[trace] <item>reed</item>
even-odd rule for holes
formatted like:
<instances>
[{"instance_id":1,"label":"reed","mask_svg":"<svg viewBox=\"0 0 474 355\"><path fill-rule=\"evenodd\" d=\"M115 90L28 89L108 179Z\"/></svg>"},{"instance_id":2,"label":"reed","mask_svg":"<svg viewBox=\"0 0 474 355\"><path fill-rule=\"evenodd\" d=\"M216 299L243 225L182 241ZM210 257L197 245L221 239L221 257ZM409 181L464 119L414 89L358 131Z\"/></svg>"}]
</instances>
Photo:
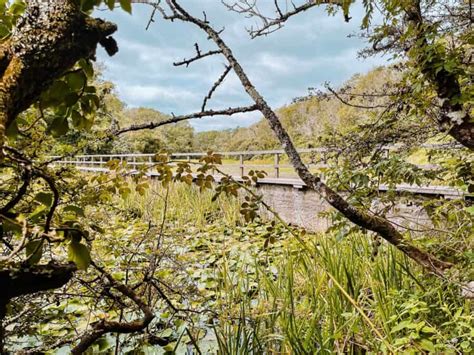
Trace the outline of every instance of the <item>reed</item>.
<instances>
[{"instance_id":1,"label":"reed","mask_svg":"<svg viewBox=\"0 0 474 355\"><path fill-rule=\"evenodd\" d=\"M212 281L210 303L218 315L210 326L215 334L216 352L223 354L245 354L386 353L469 353L473 348L473 327L472 304L460 296L459 286L449 281L429 276L403 254L388 245L380 245L377 256L373 255L374 243L363 233L342 239L332 234L305 234L278 223L271 226L269 222L258 220L246 225L239 215L240 200L233 197L221 196L216 202L212 202L212 192L202 192L184 184L173 184L166 189L155 183L143 197L133 192L125 202L129 209L137 208L143 216L159 221L163 219L163 210L167 210L167 228L195 228L192 240L200 245L199 251L190 250L187 256L189 272L196 270ZM178 248L179 241L175 238L171 242ZM272 243L264 242L271 237Z\"/></svg>"}]
</instances>

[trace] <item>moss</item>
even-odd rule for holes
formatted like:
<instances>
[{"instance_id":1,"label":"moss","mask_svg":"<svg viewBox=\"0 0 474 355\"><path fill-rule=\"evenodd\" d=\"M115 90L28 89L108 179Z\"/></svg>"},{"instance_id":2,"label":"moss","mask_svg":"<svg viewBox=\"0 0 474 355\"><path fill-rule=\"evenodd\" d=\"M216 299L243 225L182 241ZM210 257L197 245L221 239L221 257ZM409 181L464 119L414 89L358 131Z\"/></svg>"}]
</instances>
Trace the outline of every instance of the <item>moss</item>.
<instances>
[{"instance_id":1,"label":"moss","mask_svg":"<svg viewBox=\"0 0 474 355\"><path fill-rule=\"evenodd\" d=\"M94 57L97 45L101 43L105 45L109 54L114 54L117 50L115 42L109 37L117 29L114 24L98 19L92 18L81 12L75 0L57 0L45 2L40 0L31 0L28 4L25 14L21 17L8 43L4 43L0 52L0 146L4 143L5 130L21 111L26 109L37 100L42 92L81 58L90 58Z\"/></svg>"}]
</instances>

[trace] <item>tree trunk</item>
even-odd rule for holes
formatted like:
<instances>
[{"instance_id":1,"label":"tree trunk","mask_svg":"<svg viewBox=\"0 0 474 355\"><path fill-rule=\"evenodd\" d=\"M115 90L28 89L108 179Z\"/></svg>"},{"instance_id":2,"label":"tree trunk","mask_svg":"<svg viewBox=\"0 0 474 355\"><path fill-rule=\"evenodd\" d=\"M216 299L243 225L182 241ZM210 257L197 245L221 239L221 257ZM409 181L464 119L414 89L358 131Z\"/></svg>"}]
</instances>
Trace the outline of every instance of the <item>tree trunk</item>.
<instances>
[{"instance_id":1,"label":"tree trunk","mask_svg":"<svg viewBox=\"0 0 474 355\"><path fill-rule=\"evenodd\" d=\"M76 0L29 0L24 14L18 21L10 38L0 45L0 148L4 143L6 130L19 114L35 102L43 91L56 79L69 69L81 58L93 58L98 43L102 44L110 55L114 54L117 50L115 41L109 36L116 31L116 25L102 20L93 18L81 12ZM4 158L0 151L0 161Z\"/></svg>"},{"instance_id":2,"label":"tree trunk","mask_svg":"<svg viewBox=\"0 0 474 355\"><path fill-rule=\"evenodd\" d=\"M5 333L3 327L3 320L6 315L6 308L10 300L15 297L61 287L67 283L72 277L76 269L75 263L63 264L57 264L52 262L46 265L39 265L26 267L22 266L14 266L0 270L0 286L1 290L0 299L0 354L4 354L4 337Z\"/></svg>"}]
</instances>

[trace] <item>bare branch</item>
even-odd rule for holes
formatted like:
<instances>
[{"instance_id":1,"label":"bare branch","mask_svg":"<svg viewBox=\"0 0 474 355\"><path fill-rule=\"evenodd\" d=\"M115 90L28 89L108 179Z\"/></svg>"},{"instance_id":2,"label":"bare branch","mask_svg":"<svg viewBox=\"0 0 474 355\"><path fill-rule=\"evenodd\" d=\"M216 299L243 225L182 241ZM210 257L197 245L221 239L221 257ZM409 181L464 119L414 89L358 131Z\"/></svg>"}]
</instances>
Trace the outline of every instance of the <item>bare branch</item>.
<instances>
[{"instance_id":1,"label":"bare branch","mask_svg":"<svg viewBox=\"0 0 474 355\"><path fill-rule=\"evenodd\" d=\"M6 213L18 204L25 194L30 183L31 179L31 174L29 169L26 169L23 174L22 173L21 179L23 182L22 186L18 189L18 191L14 198L13 198L0 209L0 214L4 214Z\"/></svg>"},{"instance_id":2,"label":"bare branch","mask_svg":"<svg viewBox=\"0 0 474 355\"><path fill-rule=\"evenodd\" d=\"M197 43L195 43L196 55L196 56L189 59L183 59L182 61L178 62L174 62L173 65L176 66L186 65L186 68L190 64L195 61L212 55L221 54L221 50L212 50L207 52L203 54L200 49Z\"/></svg>"},{"instance_id":3,"label":"bare branch","mask_svg":"<svg viewBox=\"0 0 474 355\"><path fill-rule=\"evenodd\" d=\"M292 2L293 10L284 13L282 12L277 0L274 0L277 16L278 17L272 18L262 14L258 9L256 5L256 1L249 2L249 0L240 0L231 4L223 1L223 4L230 10L241 14L245 14L247 18L255 17L262 21L262 27L255 29L252 28L248 30L249 34L253 38L264 35L267 35L281 28L287 20L293 16L306 11L314 7L321 5L328 5L343 6L343 0L320 0L322 1L307 0L304 4L297 6ZM346 15L345 18L346 22L348 22L350 18Z\"/></svg>"},{"instance_id":4,"label":"bare branch","mask_svg":"<svg viewBox=\"0 0 474 355\"><path fill-rule=\"evenodd\" d=\"M150 123L132 125L126 128L120 129L115 131L111 131L112 135L119 135L128 132L141 130L148 129L153 129L165 125L175 123L186 120L206 117L217 116L221 115L230 116L238 113L242 113L255 111L259 110L257 104L249 106L237 107L219 110L211 110L203 111L186 115L174 116L170 119L159 122L148 122Z\"/></svg>"},{"instance_id":5,"label":"bare branch","mask_svg":"<svg viewBox=\"0 0 474 355\"><path fill-rule=\"evenodd\" d=\"M386 108L389 106L387 105L365 105L355 104L350 102L342 97L338 92L333 89L328 85L326 85L327 90L329 90L336 98L338 100L345 105L350 106L355 108L366 109Z\"/></svg>"},{"instance_id":6,"label":"bare branch","mask_svg":"<svg viewBox=\"0 0 474 355\"><path fill-rule=\"evenodd\" d=\"M4 257L5 256L0 256L0 262L4 263L10 260L22 250L26 243L28 236L27 220L26 219L23 221L22 228L22 238L20 242L11 252L8 256Z\"/></svg>"},{"instance_id":7,"label":"bare branch","mask_svg":"<svg viewBox=\"0 0 474 355\"><path fill-rule=\"evenodd\" d=\"M59 203L59 197L60 195L55 182L53 178L45 171L39 168L34 166L33 161L31 160L15 148L8 146L4 146L3 148L5 152L11 152L15 157L11 156L10 158L17 161L21 164L29 166L33 174L43 179L49 187L53 195L53 200L49 210L47 214L44 229L44 235L49 233L51 224L54 213Z\"/></svg>"},{"instance_id":8,"label":"bare branch","mask_svg":"<svg viewBox=\"0 0 474 355\"><path fill-rule=\"evenodd\" d=\"M105 334L110 332L117 333L133 333L145 329L154 318L153 312L147 304L130 288L124 284L119 282L112 277L106 270L94 264L92 265L105 276L109 282L111 286L117 290L132 301L144 314L142 318L128 322L120 322L103 320L94 324L93 329L82 337L78 345L77 345L71 350L71 354L82 354L98 339Z\"/></svg>"},{"instance_id":9,"label":"bare branch","mask_svg":"<svg viewBox=\"0 0 474 355\"><path fill-rule=\"evenodd\" d=\"M224 80L228 73L231 71L232 67L227 65L223 73L213 85L207 95L204 99L201 110L201 112L205 111L205 108L208 100L210 100L213 94L217 88Z\"/></svg>"}]
</instances>

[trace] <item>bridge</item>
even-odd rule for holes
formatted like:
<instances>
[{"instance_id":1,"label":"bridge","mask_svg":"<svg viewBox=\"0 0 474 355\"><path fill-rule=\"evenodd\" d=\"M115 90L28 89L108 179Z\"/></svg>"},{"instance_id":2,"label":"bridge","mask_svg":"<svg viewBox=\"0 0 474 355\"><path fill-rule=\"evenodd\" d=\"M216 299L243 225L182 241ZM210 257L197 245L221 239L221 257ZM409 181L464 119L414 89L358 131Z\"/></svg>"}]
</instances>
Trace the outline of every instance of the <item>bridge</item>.
<instances>
[{"instance_id":1,"label":"bridge","mask_svg":"<svg viewBox=\"0 0 474 355\"><path fill-rule=\"evenodd\" d=\"M223 162L221 168L226 174L231 175L236 181L242 181L242 177L250 170L263 170L269 173L267 177L258 179L257 188L261 192L266 203L270 205L287 222L315 231L325 231L331 222L326 219L319 217L320 213L330 211L330 206L313 191L306 188L305 183L298 177L293 168L287 161L285 152L281 150L261 150L259 151L216 152L222 156ZM114 160L125 162L128 170L132 174L143 166L147 166L147 175L152 178L160 175L153 168L156 164L155 158L157 154L111 154L77 155L73 157L53 157L54 165L69 166L75 166L78 170L91 173L109 173L108 162ZM472 197L463 191L447 186L420 186L404 184L395 186L395 191L406 194L411 194L421 197L455 199ZM420 204L410 202L408 205L400 203L392 209L389 217L398 225L409 225L410 227L430 224L430 219ZM324 181L324 173L320 170L328 167L325 157L331 150L327 148L310 148L298 150L311 171L321 175ZM196 162L208 153L170 153L170 160ZM449 149L453 146L425 145L429 149ZM419 165L423 169L433 170L440 168L435 165ZM388 190L389 186L379 185L379 191L383 192ZM385 147L387 155L396 148ZM215 180L219 181L222 176L214 175Z\"/></svg>"},{"instance_id":2,"label":"bridge","mask_svg":"<svg viewBox=\"0 0 474 355\"><path fill-rule=\"evenodd\" d=\"M265 170L269 176L258 180L258 185L274 185L291 186L297 189L304 189L306 185L297 175L291 164L282 163L282 157L287 154L282 150L261 150L257 151L218 152L224 159L229 158L222 166L222 170L237 180L241 180L248 170ZM131 171L135 170L144 165L149 166L148 175L152 177L159 175L152 167L157 164L154 160L155 154L132 154L111 154L77 155L72 158L62 158L58 156L52 156L56 159L55 164L68 165L75 165L80 171L97 172L108 172L107 163L112 160L125 161ZM447 186L419 186L404 184L396 185L395 191L424 195L435 195L446 198L462 198L466 195L463 191ZM310 170L316 173L324 179L324 173L320 170L331 167L326 162L325 155L332 151L327 148L309 148L297 150L304 157L309 157L307 164ZM189 161L196 161L208 154L200 152L195 153L170 153L170 159ZM437 149L445 149L454 147L443 145L423 145L422 148ZM439 166L430 164L428 165L418 165L419 169L436 170ZM388 190L388 186L380 185L378 190L383 191ZM387 156L394 147L385 148ZM217 182L221 178L217 174L216 178ZM274 163L268 164L269 159Z\"/></svg>"}]
</instances>

